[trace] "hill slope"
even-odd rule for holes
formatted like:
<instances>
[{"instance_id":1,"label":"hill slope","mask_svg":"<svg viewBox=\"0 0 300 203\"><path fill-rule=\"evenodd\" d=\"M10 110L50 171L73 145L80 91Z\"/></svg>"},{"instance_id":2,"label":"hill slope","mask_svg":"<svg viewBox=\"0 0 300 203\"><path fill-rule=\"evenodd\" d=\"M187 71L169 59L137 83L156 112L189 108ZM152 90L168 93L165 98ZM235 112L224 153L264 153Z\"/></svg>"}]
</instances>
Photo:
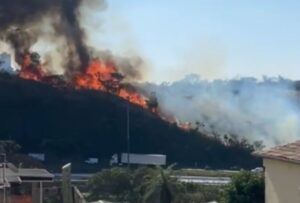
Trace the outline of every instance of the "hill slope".
<instances>
[{"instance_id":1,"label":"hill slope","mask_svg":"<svg viewBox=\"0 0 300 203\"><path fill-rule=\"evenodd\" d=\"M14 139L21 145L24 152L43 152L47 154L51 163L56 163L68 160L79 160L89 157L99 157L106 160L114 153L126 151L126 108L128 103L121 98L102 92L85 90L61 89L55 88L48 85L7 75L0 75L0 139ZM175 125L162 121L158 116L139 107L130 104L131 151L137 153L160 153L167 154L169 163L177 162L181 166L207 166L219 168L228 168L234 166L249 168L257 165L260 161L250 155L250 150L237 146L226 146L216 139L207 137L192 130L188 132L180 129Z\"/></svg>"}]
</instances>

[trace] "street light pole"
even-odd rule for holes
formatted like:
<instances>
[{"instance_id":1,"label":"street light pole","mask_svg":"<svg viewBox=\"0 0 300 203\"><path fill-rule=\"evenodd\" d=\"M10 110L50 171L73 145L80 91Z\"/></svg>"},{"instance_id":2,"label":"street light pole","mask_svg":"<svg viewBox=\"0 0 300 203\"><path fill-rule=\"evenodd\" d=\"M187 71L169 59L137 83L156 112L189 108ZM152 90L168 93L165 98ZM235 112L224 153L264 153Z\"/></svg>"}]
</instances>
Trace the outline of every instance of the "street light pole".
<instances>
[{"instance_id":1,"label":"street light pole","mask_svg":"<svg viewBox=\"0 0 300 203\"><path fill-rule=\"evenodd\" d=\"M127 104L127 165L129 169L130 166L130 116L129 101Z\"/></svg>"}]
</instances>

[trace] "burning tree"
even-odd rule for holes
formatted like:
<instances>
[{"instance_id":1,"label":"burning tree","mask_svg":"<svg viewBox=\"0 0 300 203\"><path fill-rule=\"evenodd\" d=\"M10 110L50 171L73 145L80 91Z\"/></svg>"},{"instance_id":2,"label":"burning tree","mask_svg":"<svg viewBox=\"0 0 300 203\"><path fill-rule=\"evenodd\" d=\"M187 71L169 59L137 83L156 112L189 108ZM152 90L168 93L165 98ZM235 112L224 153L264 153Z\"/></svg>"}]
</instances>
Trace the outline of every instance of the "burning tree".
<instances>
[{"instance_id":1,"label":"burning tree","mask_svg":"<svg viewBox=\"0 0 300 203\"><path fill-rule=\"evenodd\" d=\"M147 103L148 108L153 112L157 112L158 106L158 101L156 95L156 93L154 92L152 92L148 100L146 101Z\"/></svg>"},{"instance_id":2,"label":"burning tree","mask_svg":"<svg viewBox=\"0 0 300 203\"><path fill-rule=\"evenodd\" d=\"M34 80L39 81L41 81L46 74L42 68L42 66L40 60L40 56L38 53L34 52L32 53L26 53L23 55L23 59L21 62L21 69L18 74L21 78Z\"/></svg>"}]
</instances>

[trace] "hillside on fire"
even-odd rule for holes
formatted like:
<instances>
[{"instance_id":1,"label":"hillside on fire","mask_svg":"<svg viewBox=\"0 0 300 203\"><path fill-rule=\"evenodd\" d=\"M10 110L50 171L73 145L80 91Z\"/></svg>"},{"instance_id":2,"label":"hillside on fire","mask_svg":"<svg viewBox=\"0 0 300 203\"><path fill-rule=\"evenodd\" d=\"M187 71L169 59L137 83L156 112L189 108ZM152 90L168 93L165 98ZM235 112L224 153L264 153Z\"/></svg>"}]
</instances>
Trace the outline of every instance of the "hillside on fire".
<instances>
[{"instance_id":1,"label":"hillside on fire","mask_svg":"<svg viewBox=\"0 0 300 203\"><path fill-rule=\"evenodd\" d=\"M196 166L218 168L226 168L235 167L250 168L258 165L260 161L251 155L253 147L244 140L240 141L230 139L223 143L219 138L207 136L198 132L194 129L184 130L179 128L176 124L164 121L156 114L149 110L128 102L120 97L105 92L90 90L77 90L70 88L57 88L43 83L30 80L25 80L9 74L1 74L0 81L0 120L1 124L0 133L2 139L13 139L21 145L23 152L42 152L48 154L48 160L52 163L56 163L57 156L61 162L68 160L79 160L94 156L108 161L112 154L126 151L126 110L128 104L130 112L131 151L137 153L160 153L167 154L169 163L177 162L179 166Z\"/></svg>"},{"instance_id":2,"label":"hillside on fire","mask_svg":"<svg viewBox=\"0 0 300 203\"><path fill-rule=\"evenodd\" d=\"M130 134L130 153L155 153L167 155L169 164L176 163L180 166L223 168L253 168L261 162L250 153L257 148L249 144L248 140L252 143L271 131L264 126L272 126L264 119L260 120L244 115L253 115L252 112L234 111L228 107L235 107L240 102L236 92L233 100L231 97L222 103L223 99L211 99L209 95L199 99L188 89L183 88L184 95L175 93L169 94L168 87L147 86L143 88L135 84L145 82L149 64L142 53L127 51L121 54L108 47L97 46L90 34L101 34L98 29L102 23L91 24L92 13L104 12L107 7L106 1L62 0L49 1L45 0L35 1L3 0L0 4L0 9L3 13L0 17L0 69L10 73L0 75L0 133L1 139L14 140L21 145L24 153L46 153L47 163L61 165L69 161L82 163L90 157L98 157L107 163L113 154L127 151L127 134ZM248 125L253 129L258 129L257 137L252 136L256 130L249 131ZM231 91L220 91L232 95ZM194 100L201 105L195 106ZM237 109L245 110L248 106Z\"/></svg>"}]
</instances>

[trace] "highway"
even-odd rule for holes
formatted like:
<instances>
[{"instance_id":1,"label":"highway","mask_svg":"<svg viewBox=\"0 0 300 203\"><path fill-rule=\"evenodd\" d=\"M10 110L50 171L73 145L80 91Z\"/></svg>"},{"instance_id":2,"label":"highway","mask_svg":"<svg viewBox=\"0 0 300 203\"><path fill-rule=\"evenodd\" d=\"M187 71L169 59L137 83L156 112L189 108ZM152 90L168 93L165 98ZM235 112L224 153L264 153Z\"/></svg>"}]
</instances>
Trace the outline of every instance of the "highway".
<instances>
[{"instance_id":1,"label":"highway","mask_svg":"<svg viewBox=\"0 0 300 203\"><path fill-rule=\"evenodd\" d=\"M195 183L195 184L210 185L225 185L230 183L231 182L231 178L227 177L217 177L199 176L176 176L180 182Z\"/></svg>"},{"instance_id":2,"label":"highway","mask_svg":"<svg viewBox=\"0 0 300 203\"><path fill-rule=\"evenodd\" d=\"M206 185L225 185L231 182L231 179L228 177L217 177L199 176L176 176L180 182L192 183ZM86 181L94 175L95 174L90 174L86 173L82 174L81 173L79 174L72 174L71 177L71 181L74 182L84 182ZM62 177L62 174L58 173L55 174L55 180L59 181Z\"/></svg>"}]
</instances>

